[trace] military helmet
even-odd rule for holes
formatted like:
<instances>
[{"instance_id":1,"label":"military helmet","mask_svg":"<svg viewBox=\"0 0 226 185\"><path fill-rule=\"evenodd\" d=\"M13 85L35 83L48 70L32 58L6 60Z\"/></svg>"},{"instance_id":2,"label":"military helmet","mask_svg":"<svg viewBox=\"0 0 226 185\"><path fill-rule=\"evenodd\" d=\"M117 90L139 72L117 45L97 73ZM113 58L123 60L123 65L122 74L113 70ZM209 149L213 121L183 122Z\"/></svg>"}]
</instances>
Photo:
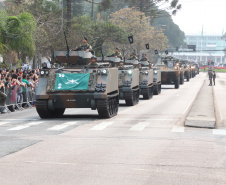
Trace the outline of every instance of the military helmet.
<instances>
[{"instance_id":1,"label":"military helmet","mask_svg":"<svg viewBox=\"0 0 226 185\"><path fill-rule=\"evenodd\" d=\"M92 59L96 59L97 61L97 57L94 55L90 58Z\"/></svg>"}]
</instances>

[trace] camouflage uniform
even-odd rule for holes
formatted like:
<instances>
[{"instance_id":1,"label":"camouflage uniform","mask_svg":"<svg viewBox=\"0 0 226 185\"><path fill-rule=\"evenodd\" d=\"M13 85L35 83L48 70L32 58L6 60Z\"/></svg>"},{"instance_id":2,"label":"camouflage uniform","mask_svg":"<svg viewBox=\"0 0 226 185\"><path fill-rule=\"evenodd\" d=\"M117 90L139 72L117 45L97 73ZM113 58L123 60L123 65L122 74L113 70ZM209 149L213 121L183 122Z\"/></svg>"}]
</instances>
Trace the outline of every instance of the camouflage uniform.
<instances>
[{"instance_id":1,"label":"camouflage uniform","mask_svg":"<svg viewBox=\"0 0 226 185\"><path fill-rule=\"evenodd\" d=\"M112 53L114 54L107 56L110 57L116 57L116 56L121 59L122 59L122 56L120 52L116 53L118 52Z\"/></svg>"},{"instance_id":2,"label":"camouflage uniform","mask_svg":"<svg viewBox=\"0 0 226 185\"><path fill-rule=\"evenodd\" d=\"M138 60L138 57L134 56L132 56L128 59L131 60Z\"/></svg>"},{"instance_id":3,"label":"camouflage uniform","mask_svg":"<svg viewBox=\"0 0 226 185\"><path fill-rule=\"evenodd\" d=\"M143 58L139 61L148 61L148 59L147 58Z\"/></svg>"},{"instance_id":4,"label":"camouflage uniform","mask_svg":"<svg viewBox=\"0 0 226 185\"><path fill-rule=\"evenodd\" d=\"M87 51L85 50L89 49L91 53L92 49L92 46L88 44L87 44L84 46L83 44L79 46L72 50L77 51Z\"/></svg>"}]
</instances>

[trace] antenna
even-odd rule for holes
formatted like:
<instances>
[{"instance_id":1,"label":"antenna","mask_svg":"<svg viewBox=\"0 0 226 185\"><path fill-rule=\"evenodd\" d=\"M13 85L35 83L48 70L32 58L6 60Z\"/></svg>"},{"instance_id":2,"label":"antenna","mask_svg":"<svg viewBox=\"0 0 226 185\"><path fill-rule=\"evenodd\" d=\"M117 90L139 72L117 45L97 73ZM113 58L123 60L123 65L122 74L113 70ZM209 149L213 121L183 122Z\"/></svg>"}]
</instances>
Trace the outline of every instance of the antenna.
<instances>
[{"instance_id":1,"label":"antenna","mask_svg":"<svg viewBox=\"0 0 226 185\"><path fill-rule=\"evenodd\" d=\"M64 30L64 34L67 47L67 54L66 55L68 59L69 57L69 48L66 35L65 31Z\"/></svg>"}]
</instances>

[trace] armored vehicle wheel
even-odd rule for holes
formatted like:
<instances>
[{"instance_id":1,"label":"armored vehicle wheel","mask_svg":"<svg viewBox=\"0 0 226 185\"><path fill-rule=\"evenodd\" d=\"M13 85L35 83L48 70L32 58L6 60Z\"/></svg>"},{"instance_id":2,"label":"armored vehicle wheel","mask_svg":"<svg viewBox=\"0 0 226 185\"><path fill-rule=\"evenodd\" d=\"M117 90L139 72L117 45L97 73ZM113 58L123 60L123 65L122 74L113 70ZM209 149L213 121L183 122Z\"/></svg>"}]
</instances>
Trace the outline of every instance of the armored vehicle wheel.
<instances>
[{"instance_id":1,"label":"armored vehicle wheel","mask_svg":"<svg viewBox=\"0 0 226 185\"><path fill-rule=\"evenodd\" d=\"M158 85L159 95L161 92L161 84Z\"/></svg>"},{"instance_id":2,"label":"armored vehicle wheel","mask_svg":"<svg viewBox=\"0 0 226 185\"><path fill-rule=\"evenodd\" d=\"M159 95L161 92L161 84L159 84L155 86L153 93L155 95Z\"/></svg>"},{"instance_id":3,"label":"armored vehicle wheel","mask_svg":"<svg viewBox=\"0 0 226 185\"><path fill-rule=\"evenodd\" d=\"M65 108L57 108L53 110L49 110L48 107L48 100L37 100L36 103L36 109L38 113L41 118L51 118L60 117L64 114L65 110Z\"/></svg>"},{"instance_id":4,"label":"armored vehicle wheel","mask_svg":"<svg viewBox=\"0 0 226 185\"><path fill-rule=\"evenodd\" d=\"M143 98L146 99L151 99L153 96L153 87L151 87L147 89L146 88L143 94Z\"/></svg>"},{"instance_id":5,"label":"armored vehicle wheel","mask_svg":"<svg viewBox=\"0 0 226 185\"><path fill-rule=\"evenodd\" d=\"M137 91L133 91L132 93L126 93L125 96L125 101L127 106L133 106L137 104L138 104L139 100L139 90L135 90Z\"/></svg>"},{"instance_id":6,"label":"armored vehicle wheel","mask_svg":"<svg viewBox=\"0 0 226 185\"><path fill-rule=\"evenodd\" d=\"M190 79L188 74L186 78L188 82Z\"/></svg>"},{"instance_id":7,"label":"armored vehicle wheel","mask_svg":"<svg viewBox=\"0 0 226 185\"><path fill-rule=\"evenodd\" d=\"M116 115L117 115L118 111L119 101L118 96L115 97L106 99L107 100L97 100L97 109L98 113L101 118L110 118Z\"/></svg>"},{"instance_id":8,"label":"armored vehicle wheel","mask_svg":"<svg viewBox=\"0 0 226 185\"><path fill-rule=\"evenodd\" d=\"M180 83L180 78L178 78L175 82L175 89L179 89L180 84L179 81Z\"/></svg>"},{"instance_id":9,"label":"armored vehicle wheel","mask_svg":"<svg viewBox=\"0 0 226 185\"><path fill-rule=\"evenodd\" d=\"M184 83L184 76L181 76L180 80L180 84L183 85Z\"/></svg>"}]
</instances>

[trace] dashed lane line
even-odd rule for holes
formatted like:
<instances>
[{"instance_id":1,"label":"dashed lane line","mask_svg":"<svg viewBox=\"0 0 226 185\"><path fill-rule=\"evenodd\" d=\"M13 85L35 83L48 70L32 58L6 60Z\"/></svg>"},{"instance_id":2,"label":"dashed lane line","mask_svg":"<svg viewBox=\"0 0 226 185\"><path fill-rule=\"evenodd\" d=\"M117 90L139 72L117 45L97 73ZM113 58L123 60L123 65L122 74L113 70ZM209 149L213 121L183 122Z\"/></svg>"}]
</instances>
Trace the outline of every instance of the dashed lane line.
<instances>
[{"instance_id":1,"label":"dashed lane line","mask_svg":"<svg viewBox=\"0 0 226 185\"><path fill-rule=\"evenodd\" d=\"M184 132L185 128L180 126L174 126L171 131L171 132L175 132L182 133Z\"/></svg>"},{"instance_id":2,"label":"dashed lane line","mask_svg":"<svg viewBox=\"0 0 226 185\"><path fill-rule=\"evenodd\" d=\"M213 135L226 135L226 130L220 129L213 129L212 131Z\"/></svg>"},{"instance_id":3,"label":"dashed lane line","mask_svg":"<svg viewBox=\"0 0 226 185\"><path fill-rule=\"evenodd\" d=\"M146 127L151 123L149 122L141 122L137 124L130 128L130 131L141 131L145 129L145 127Z\"/></svg>"},{"instance_id":4,"label":"dashed lane line","mask_svg":"<svg viewBox=\"0 0 226 185\"><path fill-rule=\"evenodd\" d=\"M76 122L68 122L58 125L55 126L48 129L46 130L54 131L58 131L66 128L70 126L76 125L78 123Z\"/></svg>"},{"instance_id":5,"label":"dashed lane line","mask_svg":"<svg viewBox=\"0 0 226 185\"><path fill-rule=\"evenodd\" d=\"M91 128L90 130L100 130L98 131L103 130L114 123L115 122L103 122Z\"/></svg>"},{"instance_id":6,"label":"dashed lane line","mask_svg":"<svg viewBox=\"0 0 226 185\"><path fill-rule=\"evenodd\" d=\"M0 126L8 124L10 122L0 122Z\"/></svg>"},{"instance_id":7,"label":"dashed lane line","mask_svg":"<svg viewBox=\"0 0 226 185\"><path fill-rule=\"evenodd\" d=\"M44 122L32 122L27 124L26 124L11 128L12 129L7 129L10 131L16 131L31 127L32 126L38 125Z\"/></svg>"}]
</instances>

